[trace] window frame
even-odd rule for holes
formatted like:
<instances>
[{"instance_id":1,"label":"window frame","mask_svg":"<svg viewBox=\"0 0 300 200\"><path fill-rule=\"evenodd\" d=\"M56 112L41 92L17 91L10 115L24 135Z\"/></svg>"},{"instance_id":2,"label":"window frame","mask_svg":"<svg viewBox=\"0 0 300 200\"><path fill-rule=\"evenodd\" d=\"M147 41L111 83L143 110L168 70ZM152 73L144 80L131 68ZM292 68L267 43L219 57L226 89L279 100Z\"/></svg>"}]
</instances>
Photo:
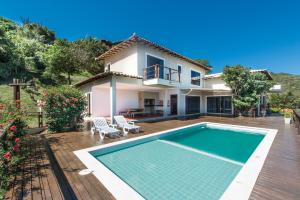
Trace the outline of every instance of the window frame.
<instances>
[{"instance_id":1,"label":"window frame","mask_svg":"<svg viewBox=\"0 0 300 200\"><path fill-rule=\"evenodd\" d=\"M111 68L111 62L107 62L109 63L106 63L105 68L105 72L110 72Z\"/></svg>"},{"instance_id":2,"label":"window frame","mask_svg":"<svg viewBox=\"0 0 300 200\"><path fill-rule=\"evenodd\" d=\"M202 82L201 78L202 80L202 73L199 71L192 69L191 70L190 76L191 82L190 81L191 85L197 86L201 86ZM192 78L193 78L192 75L193 72L199 73L199 78L200 76L199 80L199 84L194 84Z\"/></svg>"}]
</instances>

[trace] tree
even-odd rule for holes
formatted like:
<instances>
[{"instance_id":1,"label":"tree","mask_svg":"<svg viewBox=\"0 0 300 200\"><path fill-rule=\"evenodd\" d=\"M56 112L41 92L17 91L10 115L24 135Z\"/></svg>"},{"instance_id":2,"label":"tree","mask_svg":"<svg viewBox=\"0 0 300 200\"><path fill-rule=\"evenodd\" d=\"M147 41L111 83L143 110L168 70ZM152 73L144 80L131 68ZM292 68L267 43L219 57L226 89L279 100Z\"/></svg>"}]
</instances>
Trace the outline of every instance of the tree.
<instances>
[{"instance_id":1,"label":"tree","mask_svg":"<svg viewBox=\"0 0 300 200\"><path fill-rule=\"evenodd\" d=\"M45 27L39 24L26 22L22 25L18 25L12 21L2 18L0 18L0 65L1 65L0 72L0 77L4 79L14 77L22 77L22 79L28 80L35 76L40 75L45 68L45 63L43 63L42 56L49 46L49 44L53 43L55 36L54 32L50 31Z\"/></svg>"},{"instance_id":2,"label":"tree","mask_svg":"<svg viewBox=\"0 0 300 200\"><path fill-rule=\"evenodd\" d=\"M296 108L299 103L299 101L295 95L290 91L289 91L285 93L277 93L271 94L269 95L270 103L271 107L274 108L283 109L287 108L292 109Z\"/></svg>"},{"instance_id":3,"label":"tree","mask_svg":"<svg viewBox=\"0 0 300 200\"><path fill-rule=\"evenodd\" d=\"M66 40L56 40L54 43L48 50L44 55L44 59L46 60L47 64L46 71L45 69L44 75L45 77L49 77L57 83L61 83L66 79L69 85L72 83L71 78L71 76L77 74L81 72L81 68L80 64L77 60L76 53L74 53L75 49L74 44L69 42ZM67 77L64 76L67 75Z\"/></svg>"},{"instance_id":4,"label":"tree","mask_svg":"<svg viewBox=\"0 0 300 200\"><path fill-rule=\"evenodd\" d=\"M198 58L200 59L195 59L195 61L200 63L201 64L205 65L206 66L210 66L210 64L208 60L206 59L202 59Z\"/></svg>"},{"instance_id":5,"label":"tree","mask_svg":"<svg viewBox=\"0 0 300 200\"><path fill-rule=\"evenodd\" d=\"M268 81L266 76L261 73L251 73L249 68L246 68L240 65L231 67L229 66L225 66L224 71L222 77L228 86L232 89L233 95L233 103L235 108L240 112L248 111L248 110L256 105L258 101L261 94L268 92L272 85L272 82Z\"/></svg>"},{"instance_id":6,"label":"tree","mask_svg":"<svg viewBox=\"0 0 300 200\"><path fill-rule=\"evenodd\" d=\"M96 74L100 73L104 71L104 65L101 61L95 60L96 57L102 54L106 51L108 50L107 45L104 44L100 41L95 38L91 37L89 37L85 39L81 39L74 42L74 44L73 53L75 58L76 56L77 62L81 64L79 65L83 68L82 69L92 74Z\"/></svg>"},{"instance_id":7,"label":"tree","mask_svg":"<svg viewBox=\"0 0 300 200\"><path fill-rule=\"evenodd\" d=\"M195 59L195 61L208 67L212 67L211 66L208 60L206 59L202 59L198 58L200 59ZM210 74L211 72L211 70L207 71L206 70L206 74Z\"/></svg>"}]
</instances>

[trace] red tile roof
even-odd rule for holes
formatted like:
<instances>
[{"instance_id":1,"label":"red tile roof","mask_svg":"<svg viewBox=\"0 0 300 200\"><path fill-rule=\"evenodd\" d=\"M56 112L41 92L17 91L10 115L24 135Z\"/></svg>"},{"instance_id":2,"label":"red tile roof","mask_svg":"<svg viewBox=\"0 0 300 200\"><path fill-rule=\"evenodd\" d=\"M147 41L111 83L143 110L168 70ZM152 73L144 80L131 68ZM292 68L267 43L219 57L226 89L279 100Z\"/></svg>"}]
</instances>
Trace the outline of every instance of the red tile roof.
<instances>
[{"instance_id":1,"label":"red tile roof","mask_svg":"<svg viewBox=\"0 0 300 200\"><path fill-rule=\"evenodd\" d=\"M86 84L97 80L102 78L109 77L114 76L112 75L119 76L133 78L139 79L143 79L143 77L139 76L137 76L126 74L119 72L110 71L106 72L100 73L89 78L74 84L74 85L72 86L79 87Z\"/></svg>"}]
</instances>

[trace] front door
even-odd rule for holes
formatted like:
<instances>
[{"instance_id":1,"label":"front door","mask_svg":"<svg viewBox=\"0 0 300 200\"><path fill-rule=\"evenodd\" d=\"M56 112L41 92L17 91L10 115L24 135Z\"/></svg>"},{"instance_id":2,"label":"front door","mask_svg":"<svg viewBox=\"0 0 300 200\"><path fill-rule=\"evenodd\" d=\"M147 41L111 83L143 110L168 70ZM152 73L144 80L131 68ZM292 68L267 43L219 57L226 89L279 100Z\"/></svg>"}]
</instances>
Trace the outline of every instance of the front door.
<instances>
[{"instance_id":1,"label":"front door","mask_svg":"<svg viewBox=\"0 0 300 200\"><path fill-rule=\"evenodd\" d=\"M171 115L177 115L177 95L171 95L170 97L170 101L171 103L170 102L171 110Z\"/></svg>"}]
</instances>

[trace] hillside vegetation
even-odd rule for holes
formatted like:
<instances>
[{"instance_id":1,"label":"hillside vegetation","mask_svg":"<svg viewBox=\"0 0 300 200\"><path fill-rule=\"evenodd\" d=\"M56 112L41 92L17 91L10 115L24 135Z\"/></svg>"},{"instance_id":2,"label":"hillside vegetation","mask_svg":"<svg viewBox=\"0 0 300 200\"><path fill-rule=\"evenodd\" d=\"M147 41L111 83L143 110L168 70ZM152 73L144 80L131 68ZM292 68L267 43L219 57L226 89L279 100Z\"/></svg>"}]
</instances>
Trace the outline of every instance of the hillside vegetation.
<instances>
[{"instance_id":1,"label":"hillside vegetation","mask_svg":"<svg viewBox=\"0 0 300 200\"><path fill-rule=\"evenodd\" d=\"M73 76L84 75L88 76L90 75L99 73L103 71L103 64L94 58L108 50L113 44L108 41L103 41L93 37L89 37L72 41L56 37L55 32L40 24L36 23L32 23L28 21L24 21L22 24L18 24L10 20L0 17L0 82L4 83L12 80L12 78L19 78L25 81L34 80L42 85L50 85L73 84Z\"/></svg>"},{"instance_id":2,"label":"hillside vegetation","mask_svg":"<svg viewBox=\"0 0 300 200\"><path fill-rule=\"evenodd\" d=\"M296 75L285 73L272 73L272 77L274 78L275 83L281 84L283 88L283 91L286 92L290 91L291 92L296 96L299 98L300 98L300 75Z\"/></svg>"},{"instance_id":3,"label":"hillside vegetation","mask_svg":"<svg viewBox=\"0 0 300 200\"><path fill-rule=\"evenodd\" d=\"M106 51L114 45L112 42L105 40L100 40L94 37L89 37L72 41L57 37L55 32L40 24L28 21L24 21L20 24L0 16L0 100L9 101L13 99L13 89L7 84L11 83L13 78L18 78L25 82L29 82L36 86L29 89L21 88L21 105L26 105L30 112L37 112L37 101L40 97L38 95L42 90L50 86L55 86L75 83L92 75L103 72L103 63L95 60L96 57Z\"/></svg>"},{"instance_id":4,"label":"hillside vegetation","mask_svg":"<svg viewBox=\"0 0 300 200\"><path fill-rule=\"evenodd\" d=\"M14 78L18 78L25 82L31 81L37 86L36 91L51 86L72 84L95 74L103 72L104 68L103 63L94 59L109 49L116 44L107 40L100 40L94 37L89 37L72 41L57 37L55 32L40 24L28 21L24 21L20 24L0 16L0 99L5 100L12 100L12 89L8 85ZM300 75L295 75L283 73L272 73L276 83L283 85L284 92L290 91L298 98L300 98ZM36 111L36 99L33 98L34 94L22 89L21 99L23 103L31 107L32 111ZM200 59L196 61L209 65L208 60Z\"/></svg>"}]
</instances>

